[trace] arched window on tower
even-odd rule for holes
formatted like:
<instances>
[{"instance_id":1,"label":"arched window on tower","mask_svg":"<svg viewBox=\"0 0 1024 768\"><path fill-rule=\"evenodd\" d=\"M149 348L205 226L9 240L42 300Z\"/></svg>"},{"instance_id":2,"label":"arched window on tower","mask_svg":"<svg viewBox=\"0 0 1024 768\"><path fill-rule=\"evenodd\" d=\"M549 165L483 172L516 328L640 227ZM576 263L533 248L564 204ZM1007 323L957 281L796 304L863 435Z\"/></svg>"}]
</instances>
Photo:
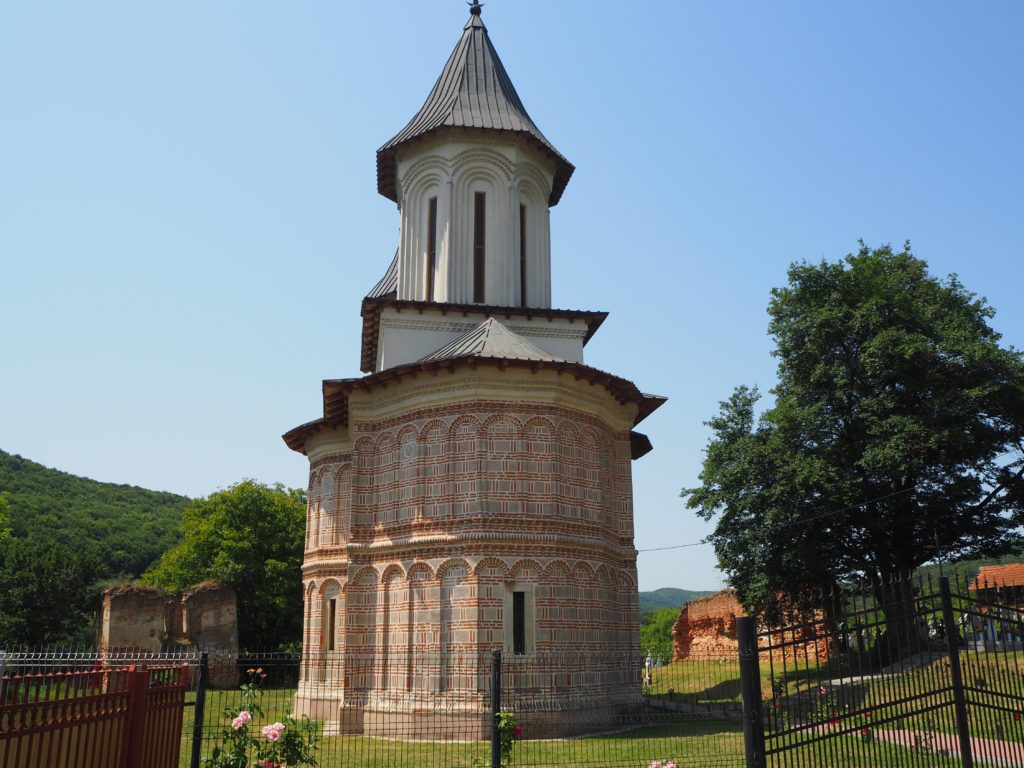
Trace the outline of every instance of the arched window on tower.
<instances>
[{"instance_id":1,"label":"arched window on tower","mask_svg":"<svg viewBox=\"0 0 1024 768\"><path fill-rule=\"evenodd\" d=\"M335 487L333 471L328 470L324 475L321 482L320 499L319 530L318 544L322 547L330 545L333 539L334 517L336 508L334 491Z\"/></svg>"},{"instance_id":2,"label":"arched window on tower","mask_svg":"<svg viewBox=\"0 0 1024 768\"><path fill-rule=\"evenodd\" d=\"M485 303L486 293L486 277L485 273L486 259L486 209L487 205L486 192L476 190L474 194L473 207L473 260L473 303Z\"/></svg>"},{"instance_id":3,"label":"arched window on tower","mask_svg":"<svg viewBox=\"0 0 1024 768\"><path fill-rule=\"evenodd\" d=\"M520 307L528 307L528 270L527 266L528 244L528 234L527 207L524 203L519 205L519 263L520 285Z\"/></svg>"},{"instance_id":4,"label":"arched window on tower","mask_svg":"<svg viewBox=\"0 0 1024 768\"><path fill-rule=\"evenodd\" d=\"M308 494L306 524L305 535L305 547L307 551L314 546L314 536L317 524L316 515L319 491L319 484L315 474L311 474Z\"/></svg>"},{"instance_id":5,"label":"arched window on tower","mask_svg":"<svg viewBox=\"0 0 1024 768\"><path fill-rule=\"evenodd\" d=\"M438 221L438 198L435 194L429 198L427 202L426 262L425 269L425 300L429 302L435 301L435 276L437 265Z\"/></svg>"}]
</instances>

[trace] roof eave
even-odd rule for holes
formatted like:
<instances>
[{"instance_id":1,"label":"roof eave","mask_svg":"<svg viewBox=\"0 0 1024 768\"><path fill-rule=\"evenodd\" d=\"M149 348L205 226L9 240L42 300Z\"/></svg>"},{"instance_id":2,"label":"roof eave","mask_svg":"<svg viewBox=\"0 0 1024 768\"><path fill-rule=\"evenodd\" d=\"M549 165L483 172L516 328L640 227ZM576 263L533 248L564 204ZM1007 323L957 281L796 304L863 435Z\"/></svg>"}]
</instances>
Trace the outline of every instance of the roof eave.
<instances>
[{"instance_id":1,"label":"roof eave","mask_svg":"<svg viewBox=\"0 0 1024 768\"><path fill-rule=\"evenodd\" d=\"M452 126L441 125L411 137L396 144L387 143L377 151L377 186L379 194L397 204L398 200L397 179L397 153L400 148L407 147L424 138ZM549 207L557 206L576 167L564 157L528 131L515 131L493 128L480 128L466 126L459 129L476 132L484 132L511 133L521 136L550 159L554 163L555 171L548 203Z\"/></svg>"}]
</instances>

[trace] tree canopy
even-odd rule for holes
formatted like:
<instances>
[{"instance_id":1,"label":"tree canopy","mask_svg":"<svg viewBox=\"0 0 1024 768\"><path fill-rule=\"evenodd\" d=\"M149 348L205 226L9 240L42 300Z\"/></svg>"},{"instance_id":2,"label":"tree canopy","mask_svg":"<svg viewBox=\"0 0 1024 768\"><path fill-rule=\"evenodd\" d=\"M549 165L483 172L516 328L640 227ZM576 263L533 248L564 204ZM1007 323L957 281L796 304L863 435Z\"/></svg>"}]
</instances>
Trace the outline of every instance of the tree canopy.
<instances>
[{"instance_id":1,"label":"tree canopy","mask_svg":"<svg viewBox=\"0 0 1024 768\"><path fill-rule=\"evenodd\" d=\"M672 629L680 614L680 607L663 607L641 615L640 637L641 651L645 654L649 652L667 661L671 660L673 653L673 644Z\"/></svg>"},{"instance_id":2,"label":"tree canopy","mask_svg":"<svg viewBox=\"0 0 1024 768\"><path fill-rule=\"evenodd\" d=\"M836 263L792 264L786 286L771 291L769 332L776 344L778 379L773 403L757 417L758 389L739 386L708 423L712 430L698 486L682 491L689 507L717 525L710 539L729 582L747 608L764 608L774 596L855 579L893 580L938 557L949 559L1000 555L1021 550L1024 514L1024 360L1017 350L1000 346L1000 336L989 324L995 311L961 284L955 275L937 280L907 246L897 253L889 246L872 249L862 243L859 251Z\"/></svg>"},{"instance_id":3,"label":"tree canopy","mask_svg":"<svg viewBox=\"0 0 1024 768\"><path fill-rule=\"evenodd\" d=\"M92 553L76 551L59 544L28 541L0 535L0 617L0 647L41 647L91 642L94 626L93 611L97 605L98 591L95 584L101 565Z\"/></svg>"},{"instance_id":4,"label":"tree canopy","mask_svg":"<svg viewBox=\"0 0 1024 768\"><path fill-rule=\"evenodd\" d=\"M11 531L9 502L6 494L0 492L0 647L40 647L90 642L93 629L92 611L95 607L98 591L94 584L102 566L90 551L74 550L54 542L26 541L15 537Z\"/></svg>"},{"instance_id":5,"label":"tree canopy","mask_svg":"<svg viewBox=\"0 0 1024 768\"><path fill-rule=\"evenodd\" d=\"M238 598L240 644L245 648L267 650L300 640L302 627L302 593L301 566L303 558L306 504L306 492L279 485L269 486L250 480L245 480L231 487L190 503L183 512L182 541L164 554L156 566L142 578L146 583L171 591L178 591L205 580L218 579L234 588Z\"/></svg>"}]
</instances>

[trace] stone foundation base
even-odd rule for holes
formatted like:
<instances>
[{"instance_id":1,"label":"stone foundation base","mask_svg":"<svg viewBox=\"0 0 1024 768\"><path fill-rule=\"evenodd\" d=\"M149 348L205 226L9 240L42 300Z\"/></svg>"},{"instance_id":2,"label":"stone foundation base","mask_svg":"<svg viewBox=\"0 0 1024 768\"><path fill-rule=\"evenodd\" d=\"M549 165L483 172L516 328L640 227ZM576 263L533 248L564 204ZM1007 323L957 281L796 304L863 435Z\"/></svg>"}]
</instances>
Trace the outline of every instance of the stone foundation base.
<instances>
[{"instance_id":1,"label":"stone foundation base","mask_svg":"<svg viewBox=\"0 0 1024 768\"><path fill-rule=\"evenodd\" d=\"M324 722L324 735L331 736L346 734L410 741L486 741L490 739L492 719L490 710L447 712L385 710L344 704L339 699L326 696L296 696L295 717L305 716ZM553 710L524 710L517 708L517 723L523 727L522 739L554 739L619 729L637 721L636 716L643 707L642 702Z\"/></svg>"}]
</instances>

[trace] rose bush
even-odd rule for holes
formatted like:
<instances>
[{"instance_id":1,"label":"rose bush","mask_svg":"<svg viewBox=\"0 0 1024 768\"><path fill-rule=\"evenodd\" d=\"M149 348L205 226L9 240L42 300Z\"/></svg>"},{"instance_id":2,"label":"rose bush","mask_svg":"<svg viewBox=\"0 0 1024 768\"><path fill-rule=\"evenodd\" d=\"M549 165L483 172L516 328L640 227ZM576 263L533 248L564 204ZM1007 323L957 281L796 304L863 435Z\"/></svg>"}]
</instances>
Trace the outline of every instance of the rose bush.
<instances>
[{"instance_id":1,"label":"rose bush","mask_svg":"<svg viewBox=\"0 0 1024 768\"><path fill-rule=\"evenodd\" d=\"M239 711L229 706L223 711L230 724L222 733L220 741L209 756L203 759L201 764L203 768L312 768L317 765L315 755L318 744L318 724L305 717L298 721L288 715L284 720L265 725L260 729L259 736L255 735L253 721L266 713L260 703L261 687L266 675L261 668L247 670L249 680L241 686L243 706Z\"/></svg>"}]
</instances>

